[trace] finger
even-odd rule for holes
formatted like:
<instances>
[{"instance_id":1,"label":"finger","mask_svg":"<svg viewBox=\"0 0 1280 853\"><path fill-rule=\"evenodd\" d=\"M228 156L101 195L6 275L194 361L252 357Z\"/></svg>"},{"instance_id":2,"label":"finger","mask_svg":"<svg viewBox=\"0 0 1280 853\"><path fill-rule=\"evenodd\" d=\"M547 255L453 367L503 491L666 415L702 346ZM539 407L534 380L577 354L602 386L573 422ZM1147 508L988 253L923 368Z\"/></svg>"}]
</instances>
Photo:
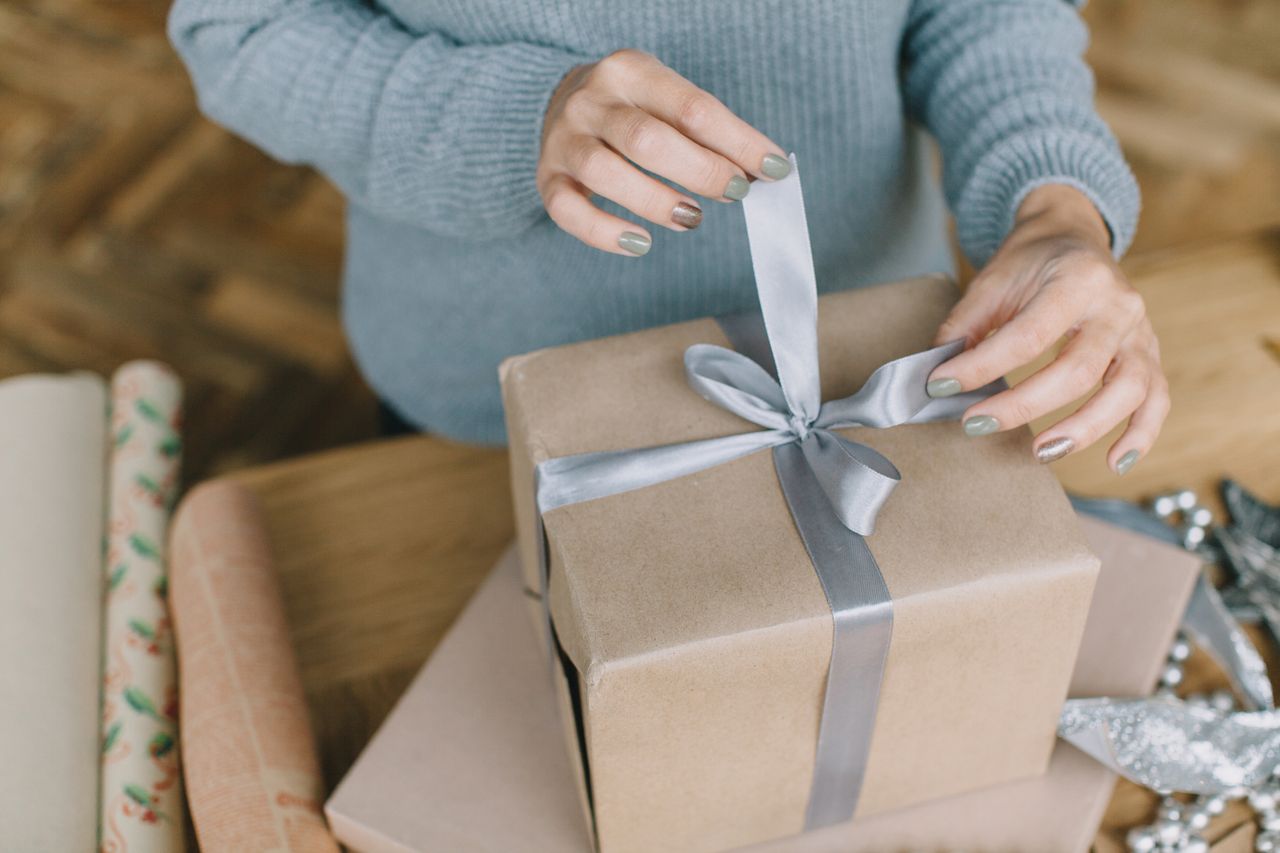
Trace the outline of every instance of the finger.
<instances>
[{"instance_id":1,"label":"finger","mask_svg":"<svg viewBox=\"0 0 1280 853\"><path fill-rule=\"evenodd\" d=\"M1108 453L1108 466L1118 475L1123 476L1142 458L1146 455L1154 444L1169 412L1171 403L1167 382L1161 373L1152 380L1151 390L1147 397L1132 415L1127 428L1118 440L1113 444Z\"/></svg>"},{"instance_id":2,"label":"finger","mask_svg":"<svg viewBox=\"0 0 1280 853\"><path fill-rule=\"evenodd\" d=\"M1000 429L1009 429L1024 425L1080 398L1103 379L1123 339L1123 330L1113 324L1095 322L1086 326L1070 340L1053 361L1012 388L979 402L966 411L965 418L987 416L994 417ZM1139 395L1125 415L1140 402L1145 392L1145 384L1138 391ZM1118 369L1109 380L1119 381L1124 371Z\"/></svg>"},{"instance_id":3,"label":"finger","mask_svg":"<svg viewBox=\"0 0 1280 853\"><path fill-rule=\"evenodd\" d=\"M570 166L572 175L591 192L608 199L652 222L677 231L682 231L697 227L702 219L702 211L695 201L679 193L670 187L644 174L618 154L596 140L583 137L576 147Z\"/></svg>"},{"instance_id":4,"label":"finger","mask_svg":"<svg viewBox=\"0 0 1280 853\"><path fill-rule=\"evenodd\" d=\"M616 254L632 257L646 254L651 245L651 238L644 228L602 211L590 202L587 189L566 175L560 174L548 180L543 190L544 203L550 217L560 228L589 246Z\"/></svg>"},{"instance_id":5,"label":"finger","mask_svg":"<svg viewBox=\"0 0 1280 853\"><path fill-rule=\"evenodd\" d=\"M602 123L601 136L612 148L643 168L671 180L697 194L724 201L741 200L749 186L742 170L724 157L699 145L665 122L634 106L621 104L610 109Z\"/></svg>"},{"instance_id":6,"label":"finger","mask_svg":"<svg viewBox=\"0 0 1280 853\"><path fill-rule=\"evenodd\" d=\"M790 171L790 164L783 149L734 113L711 94L699 88L665 65L657 62L650 78L651 85L636 88L638 95L632 96L635 105L662 120L688 138L728 159L744 172L756 177L771 180L785 177Z\"/></svg>"},{"instance_id":7,"label":"finger","mask_svg":"<svg viewBox=\"0 0 1280 853\"><path fill-rule=\"evenodd\" d=\"M1098 392L1074 413L1042 432L1035 440L1035 450L1038 460L1048 462L1089 446L1108 433L1118 424L1137 410L1149 396L1154 367L1146 357L1130 355L1118 359Z\"/></svg>"},{"instance_id":8,"label":"finger","mask_svg":"<svg viewBox=\"0 0 1280 853\"><path fill-rule=\"evenodd\" d=\"M1069 330L1079 315L1075 301L1076 297L1068 291L1042 289L1020 312L994 333L980 341L972 348L945 362L933 371L929 382L936 383L948 378L958 384L951 393L978 388L1033 360L1044 352Z\"/></svg>"}]
</instances>

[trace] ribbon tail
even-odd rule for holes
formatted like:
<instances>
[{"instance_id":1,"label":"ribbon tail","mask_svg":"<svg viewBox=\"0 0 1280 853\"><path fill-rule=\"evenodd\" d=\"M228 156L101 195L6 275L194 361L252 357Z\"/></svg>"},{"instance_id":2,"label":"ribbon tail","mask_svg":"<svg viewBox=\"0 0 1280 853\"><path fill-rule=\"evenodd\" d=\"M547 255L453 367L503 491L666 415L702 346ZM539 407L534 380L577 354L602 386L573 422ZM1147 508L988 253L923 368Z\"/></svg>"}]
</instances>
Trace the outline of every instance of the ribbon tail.
<instances>
[{"instance_id":1,"label":"ribbon tail","mask_svg":"<svg viewBox=\"0 0 1280 853\"><path fill-rule=\"evenodd\" d=\"M817 417L821 403L817 333L817 286L797 162L791 155L791 174L781 180L756 182L742 204L748 235L753 268L764 323L777 374L791 412L807 423Z\"/></svg>"},{"instance_id":2,"label":"ribbon tail","mask_svg":"<svg viewBox=\"0 0 1280 853\"><path fill-rule=\"evenodd\" d=\"M1265 665L1257 650L1227 610L1218 593L1202 573L1197 582L1182 622L1182 627L1200 647L1209 653L1227 674L1236 690L1241 694L1247 707L1253 710L1272 709L1274 705L1272 689Z\"/></svg>"},{"instance_id":3,"label":"ribbon tail","mask_svg":"<svg viewBox=\"0 0 1280 853\"><path fill-rule=\"evenodd\" d=\"M853 817L859 797L875 724L880 689L891 638L893 613L891 598L877 564L864 538L845 527L837 516L799 446L793 442L774 447L773 458L786 502L824 589L833 617L833 639L805 825L806 831L843 822Z\"/></svg>"}]
</instances>

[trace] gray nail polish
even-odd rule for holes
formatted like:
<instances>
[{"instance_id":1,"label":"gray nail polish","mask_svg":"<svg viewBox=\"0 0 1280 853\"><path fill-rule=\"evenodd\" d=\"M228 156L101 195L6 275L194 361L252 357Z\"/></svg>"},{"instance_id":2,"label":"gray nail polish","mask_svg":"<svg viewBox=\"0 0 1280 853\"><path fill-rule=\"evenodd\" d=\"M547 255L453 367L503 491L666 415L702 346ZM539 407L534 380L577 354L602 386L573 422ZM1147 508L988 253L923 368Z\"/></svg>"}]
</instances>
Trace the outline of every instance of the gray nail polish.
<instances>
[{"instance_id":1,"label":"gray nail polish","mask_svg":"<svg viewBox=\"0 0 1280 853\"><path fill-rule=\"evenodd\" d=\"M986 415L980 415L971 417L963 422L963 429L966 434L970 436L983 436L996 432L999 428L999 422L995 417Z\"/></svg>"},{"instance_id":2,"label":"gray nail polish","mask_svg":"<svg viewBox=\"0 0 1280 853\"><path fill-rule=\"evenodd\" d=\"M1064 457L1073 451L1075 447L1074 441L1069 437L1059 437L1043 444L1035 451L1036 459L1043 464L1048 464Z\"/></svg>"},{"instance_id":3,"label":"gray nail polish","mask_svg":"<svg viewBox=\"0 0 1280 853\"><path fill-rule=\"evenodd\" d=\"M926 385L926 392L929 397L934 398L942 398L952 396L961 392L961 384L958 380L951 378L940 378L931 380Z\"/></svg>"},{"instance_id":4,"label":"gray nail polish","mask_svg":"<svg viewBox=\"0 0 1280 853\"><path fill-rule=\"evenodd\" d=\"M696 206L685 202L680 202L674 208L672 212L671 218L674 223L689 229L697 228L701 222L703 217L703 211Z\"/></svg>"},{"instance_id":5,"label":"gray nail polish","mask_svg":"<svg viewBox=\"0 0 1280 853\"><path fill-rule=\"evenodd\" d=\"M1118 476L1124 476L1136 463L1140 457L1140 452L1136 449L1132 449L1121 456L1117 462L1115 467L1115 471Z\"/></svg>"},{"instance_id":6,"label":"gray nail polish","mask_svg":"<svg viewBox=\"0 0 1280 853\"><path fill-rule=\"evenodd\" d=\"M786 177L791 172L791 164L786 158L773 154L768 154L763 157L761 168L761 172L767 177L776 180Z\"/></svg>"},{"instance_id":7,"label":"gray nail polish","mask_svg":"<svg viewBox=\"0 0 1280 853\"><path fill-rule=\"evenodd\" d=\"M739 201L746 197L750 188L748 181L743 177L735 175L729 181L723 193L723 197L727 198L734 201Z\"/></svg>"},{"instance_id":8,"label":"gray nail polish","mask_svg":"<svg viewBox=\"0 0 1280 853\"><path fill-rule=\"evenodd\" d=\"M618 245L626 251L636 256L643 256L651 249L651 242L650 238L642 234L634 232L625 232L618 238Z\"/></svg>"}]
</instances>

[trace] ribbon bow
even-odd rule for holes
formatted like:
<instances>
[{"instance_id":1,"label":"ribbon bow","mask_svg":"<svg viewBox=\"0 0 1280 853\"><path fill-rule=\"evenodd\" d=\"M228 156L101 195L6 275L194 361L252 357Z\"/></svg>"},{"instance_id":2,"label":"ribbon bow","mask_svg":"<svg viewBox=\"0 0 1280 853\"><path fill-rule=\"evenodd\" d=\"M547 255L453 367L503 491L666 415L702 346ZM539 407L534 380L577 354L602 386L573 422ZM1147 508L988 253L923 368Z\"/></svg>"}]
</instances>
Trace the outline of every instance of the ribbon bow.
<instances>
[{"instance_id":1,"label":"ribbon bow","mask_svg":"<svg viewBox=\"0 0 1280 853\"><path fill-rule=\"evenodd\" d=\"M878 368L856 394L821 403L817 333L817 289L798 172L793 154L791 176L773 183L758 182L743 205L761 309L754 321L763 320L764 335L734 334L752 321L750 317L729 318L723 325L743 353L710 344L694 344L683 355L687 382L701 397L765 429L706 440L637 449L580 454L543 461L538 467L538 505L543 513L558 507L617 494L695 473L763 449L795 442L844 528L864 536L873 533L876 516L901 478L898 469L878 451L832 432L839 428L859 426L879 428L956 419L967 407L1005 387L1001 380L976 391L936 400L924 390L931 370L964 349L960 340L891 361Z\"/></svg>"},{"instance_id":2,"label":"ribbon bow","mask_svg":"<svg viewBox=\"0 0 1280 853\"><path fill-rule=\"evenodd\" d=\"M780 181L756 184L743 204L761 312L721 319L722 327L739 352L708 344L692 345L684 354L686 377L692 389L709 401L763 428L711 439L637 449L579 454L542 461L534 470L545 603L547 549L540 516L558 507L606 497L689 475L771 447L778 479L793 519L821 581L834 618L833 645L805 826L810 829L849 819L855 809L871 737L892 622L892 603L880 571L863 537L873 531L877 514L901 478L895 466L879 452L834 433L835 428L858 426L878 428L955 419L974 402L1004 387L1002 380L970 393L937 400L926 396L928 373L964 347L959 341L890 361L876 370L858 392L840 399L821 402L817 331L817 287L795 157L791 174Z\"/></svg>"}]
</instances>

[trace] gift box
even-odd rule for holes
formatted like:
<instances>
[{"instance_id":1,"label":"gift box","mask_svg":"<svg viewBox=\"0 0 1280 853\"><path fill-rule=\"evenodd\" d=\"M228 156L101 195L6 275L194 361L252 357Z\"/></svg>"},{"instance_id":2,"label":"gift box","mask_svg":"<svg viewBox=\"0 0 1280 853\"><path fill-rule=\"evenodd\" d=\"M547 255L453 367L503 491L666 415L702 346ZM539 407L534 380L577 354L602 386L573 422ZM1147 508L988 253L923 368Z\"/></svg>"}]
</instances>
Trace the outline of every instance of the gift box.
<instances>
[{"instance_id":1,"label":"gift box","mask_svg":"<svg viewBox=\"0 0 1280 853\"><path fill-rule=\"evenodd\" d=\"M536 628L522 613L534 608L541 620L541 604L523 592L515 559L510 554L500 562L328 802L325 811L340 842L363 853L450 850L541 853L590 853L592 841L574 780L574 768L560 742L561 723ZM1113 773L1060 741L1045 775L751 848L756 853L803 853L943 849L1080 853L1088 850L1114 785ZM1193 555L1087 517L1082 528L1103 563L1070 691L1072 696L1146 695L1154 686L1200 565Z\"/></svg>"},{"instance_id":2,"label":"gift box","mask_svg":"<svg viewBox=\"0 0 1280 853\"><path fill-rule=\"evenodd\" d=\"M1052 472L1035 462L1027 429L971 439L952 421L970 400L929 401L923 389L930 370L958 349L925 350L957 295L947 278L930 277L826 295L818 302L796 172L783 181L757 185L744 206L762 313L720 320L707 319L535 352L506 361L501 372L525 581L545 594L552 633L568 685L569 735L602 852L723 850L1045 772L1098 568Z\"/></svg>"}]
</instances>

